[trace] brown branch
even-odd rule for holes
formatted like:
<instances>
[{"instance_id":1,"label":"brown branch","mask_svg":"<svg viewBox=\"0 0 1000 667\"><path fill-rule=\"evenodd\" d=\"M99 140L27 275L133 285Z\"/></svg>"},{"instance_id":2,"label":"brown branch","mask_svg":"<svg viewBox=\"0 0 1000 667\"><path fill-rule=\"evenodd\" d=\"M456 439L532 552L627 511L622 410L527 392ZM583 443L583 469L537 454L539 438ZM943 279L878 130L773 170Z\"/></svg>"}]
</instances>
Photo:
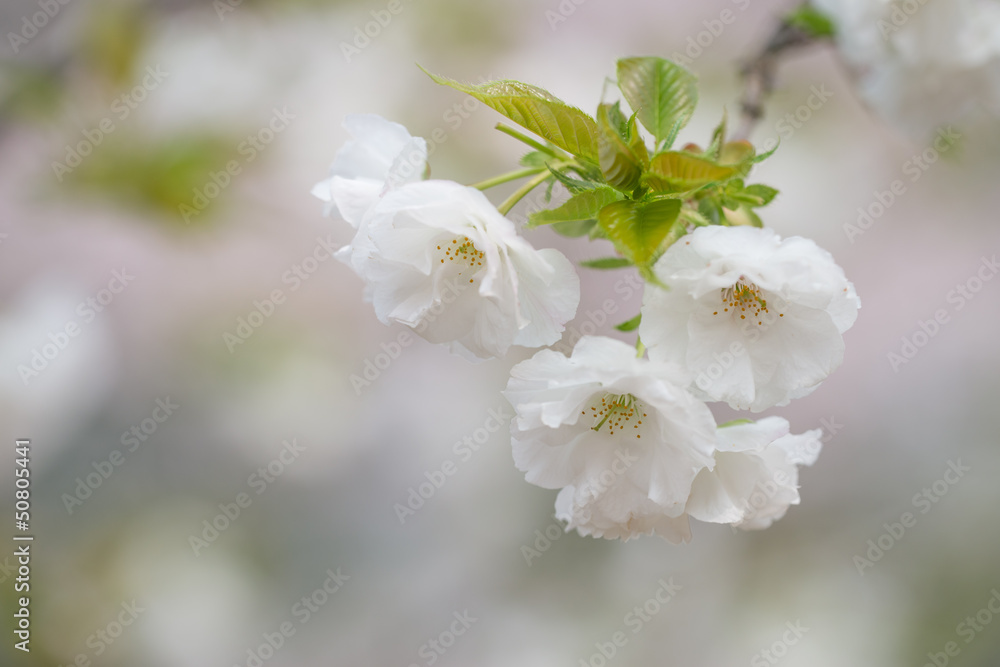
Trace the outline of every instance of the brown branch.
<instances>
[{"instance_id":1,"label":"brown branch","mask_svg":"<svg viewBox=\"0 0 1000 667\"><path fill-rule=\"evenodd\" d=\"M815 43L816 38L802 30L783 21L779 25L761 52L756 57L742 64L740 73L745 86L740 101L740 126L732 136L732 140L748 140L753 130L765 114L765 104L775 88L776 70L782 56L793 50Z\"/></svg>"}]
</instances>

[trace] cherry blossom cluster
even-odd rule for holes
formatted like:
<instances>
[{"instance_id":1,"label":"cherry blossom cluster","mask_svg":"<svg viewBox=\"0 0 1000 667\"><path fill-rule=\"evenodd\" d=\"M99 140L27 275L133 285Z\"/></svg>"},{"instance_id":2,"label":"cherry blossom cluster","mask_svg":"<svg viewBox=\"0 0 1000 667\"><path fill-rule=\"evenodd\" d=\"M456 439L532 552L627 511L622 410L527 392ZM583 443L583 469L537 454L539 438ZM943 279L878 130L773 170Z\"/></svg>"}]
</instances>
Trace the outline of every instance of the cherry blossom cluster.
<instances>
[{"instance_id":1,"label":"cherry blossom cluster","mask_svg":"<svg viewBox=\"0 0 1000 667\"><path fill-rule=\"evenodd\" d=\"M580 303L580 282L572 264L556 249L534 249L505 215L533 187L560 185L569 198L531 216L531 225L549 224L561 234L610 240L617 254L582 264L591 269L636 269L645 281L641 312L617 329L639 332L634 346L609 336L583 336L568 356L547 348L513 367L504 395L516 410L510 430L514 462L532 484L558 490L556 516L581 534L614 539L655 533L675 542L690 540L690 518L748 529L766 528L799 501L797 467L814 463L820 451L820 430L792 434L787 420L773 416L718 425L707 403L722 402L735 409L759 412L809 394L844 361L844 333L854 324L860 304L854 288L829 253L802 237L783 238L764 226L754 209L767 205L778 191L744 181L762 158L746 141L727 141L724 118L706 148L691 144L672 150L678 131L688 122L698 97L694 77L680 66L658 58L630 58L618 62L618 85L633 114L627 116L619 103L601 104L595 119L532 86L507 80L472 86L434 77L436 81L470 94L541 138L537 140L508 127L502 130L532 147L519 170L473 186L427 178L427 144L402 126L373 115L350 115L343 124L353 138L338 151L328 176L312 192L355 229L354 238L335 255L365 281L365 295L383 324L399 323L473 361L504 356L512 345L535 348L556 344ZM528 176L532 179L497 207L482 190Z\"/></svg>"}]
</instances>

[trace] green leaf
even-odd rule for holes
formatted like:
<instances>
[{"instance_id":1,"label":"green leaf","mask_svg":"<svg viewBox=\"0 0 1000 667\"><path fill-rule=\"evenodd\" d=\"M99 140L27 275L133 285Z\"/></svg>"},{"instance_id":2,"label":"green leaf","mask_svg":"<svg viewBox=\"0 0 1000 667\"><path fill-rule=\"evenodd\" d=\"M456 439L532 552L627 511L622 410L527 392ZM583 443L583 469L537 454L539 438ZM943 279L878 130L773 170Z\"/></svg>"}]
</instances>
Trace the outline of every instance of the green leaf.
<instances>
[{"instance_id":1,"label":"green leaf","mask_svg":"<svg viewBox=\"0 0 1000 667\"><path fill-rule=\"evenodd\" d=\"M724 207L735 210L743 206L754 208L764 206L770 203L778 193L776 189L760 184L745 186L743 179L735 178L727 182L721 194L721 202Z\"/></svg>"},{"instance_id":2,"label":"green leaf","mask_svg":"<svg viewBox=\"0 0 1000 667\"><path fill-rule=\"evenodd\" d=\"M655 57L634 57L619 60L617 64L618 85L639 121L654 137L657 144L679 131L690 120L698 100L697 78L683 67L663 58Z\"/></svg>"},{"instance_id":3,"label":"green leaf","mask_svg":"<svg viewBox=\"0 0 1000 667\"><path fill-rule=\"evenodd\" d=\"M535 168L545 167L548 162L554 159L550 154L535 150L527 153L520 159L519 164L524 167Z\"/></svg>"},{"instance_id":4,"label":"green leaf","mask_svg":"<svg viewBox=\"0 0 1000 667\"><path fill-rule=\"evenodd\" d=\"M477 85L465 84L432 74L424 70L435 82L468 94L486 104L516 123L574 155L596 163L598 159L597 128L595 121L581 110L566 104L543 89L513 80L498 80Z\"/></svg>"},{"instance_id":5,"label":"green leaf","mask_svg":"<svg viewBox=\"0 0 1000 667\"><path fill-rule=\"evenodd\" d=\"M561 235L573 238L584 236L589 234L591 238L594 238L594 230L599 229L598 224L596 219L572 221L553 223L550 228Z\"/></svg>"},{"instance_id":6,"label":"green leaf","mask_svg":"<svg viewBox=\"0 0 1000 667\"><path fill-rule=\"evenodd\" d=\"M640 314L630 319L615 326L615 329L625 332L629 332L634 330L638 328L641 322L641 312Z\"/></svg>"},{"instance_id":7,"label":"green leaf","mask_svg":"<svg viewBox=\"0 0 1000 667\"><path fill-rule=\"evenodd\" d=\"M626 137L628 119L621 111L619 101L612 104L599 104L597 118L599 126L600 124L600 117L603 111L611 128L622 137Z\"/></svg>"},{"instance_id":8,"label":"green leaf","mask_svg":"<svg viewBox=\"0 0 1000 667\"><path fill-rule=\"evenodd\" d=\"M781 143L778 144L776 144L775 147L763 154L757 155L751 159L751 164L757 164L765 160L770 157L775 153Z\"/></svg>"},{"instance_id":9,"label":"green leaf","mask_svg":"<svg viewBox=\"0 0 1000 667\"><path fill-rule=\"evenodd\" d=\"M629 193L638 186L642 175L643 165L640 155L635 154L627 140L628 123L621 114L617 104L612 105L606 104L600 105L597 116L598 130L599 163L605 180L614 187Z\"/></svg>"},{"instance_id":10,"label":"green leaf","mask_svg":"<svg viewBox=\"0 0 1000 667\"><path fill-rule=\"evenodd\" d=\"M712 140L709 146L704 153L705 157L711 160L719 160L721 151L724 143L727 129L727 115L724 109L722 120L713 132Z\"/></svg>"},{"instance_id":11,"label":"green leaf","mask_svg":"<svg viewBox=\"0 0 1000 667\"><path fill-rule=\"evenodd\" d=\"M745 187L745 193L758 198L763 202L755 206L764 206L770 203L780 191L762 184L755 184Z\"/></svg>"},{"instance_id":12,"label":"green leaf","mask_svg":"<svg viewBox=\"0 0 1000 667\"><path fill-rule=\"evenodd\" d=\"M583 180L575 179L568 175L563 170L555 169L549 164L549 170L553 175L570 193L574 194L591 190L602 186L602 184Z\"/></svg>"},{"instance_id":13,"label":"green leaf","mask_svg":"<svg viewBox=\"0 0 1000 667\"><path fill-rule=\"evenodd\" d=\"M544 210L533 213L528 221L530 227L561 222L572 222L596 219L599 211L608 204L623 199L623 195L612 188L604 186L599 187L576 194L557 208Z\"/></svg>"},{"instance_id":14,"label":"green leaf","mask_svg":"<svg viewBox=\"0 0 1000 667\"><path fill-rule=\"evenodd\" d=\"M836 32L835 24L826 14L807 4L802 4L784 18L785 23L798 29L815 38L824 38L833 37Z\"/></svg>"},{"instance_id":15,"label":"green leaf","mask_svg":"<svg viewBox=\"0 0 1000 667\"><path fill-rule=\"evenodd\" d=\"M637 114L633 114L628 122L627 129L628 144L634 155L638 157L643 166L648 166L649 160L649 154L641 133L638 127Z\"/></svg>"},{"instance_id":16,"label":"green leaf","mask_svg":"<svg viewBox=\"0 0 1000 667\"><path fill-rule=\"evenodd\" d=\"M684 152L668 151L658 155L651 160L648 172L643 176L643 180L650 188L659 192L683 192L728 179L736 175L738 171L736 167L717 164L709 160Z\"/></svg>"},{"instance_id":17,"label":"green leaf","mask_svg":"<svg viewBox=\"0 0 1000 667\"><path fill-rule=\"evenodd\" d=\"M669 243L664 244L672 233L677 237L683 234L683 225L675 225L683 203L677 199L664 199L655 201L641 202L626 200L612 203L604 207L598 215L598 223L621 254L642 270L644 275L648 275L652 264ZM675 227L680 227L680 235L675 231Z\"/></svg>"},{"instance_id":18,"label":"green leaf","mask_svg":"<svg viewBox=\"0 0 1000 667\"><path fill-rule=\"evenodd\" d=\"M620 257L610 257L597 259L580 261L580 265L587 268L596 269L615 269L628 267L632 265L627 259Z\"/></svg>"}]
</instances>

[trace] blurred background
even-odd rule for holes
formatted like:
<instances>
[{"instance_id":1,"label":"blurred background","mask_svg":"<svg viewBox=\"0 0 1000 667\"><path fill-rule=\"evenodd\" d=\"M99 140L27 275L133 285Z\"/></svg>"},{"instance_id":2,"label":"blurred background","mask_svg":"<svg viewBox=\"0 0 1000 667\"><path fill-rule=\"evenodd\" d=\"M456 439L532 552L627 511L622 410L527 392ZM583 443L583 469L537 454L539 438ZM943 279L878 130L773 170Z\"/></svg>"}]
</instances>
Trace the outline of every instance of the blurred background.
<instances>
[{"instance_id":1,"label":"blurred background","mask_svg":"<svg viewBox=\"0 0 1000 667\"><path fill-rule=\"evenodd\" d=\"M999 281L989 263L999 250L1000 142L989 119L973 118L955 147L915 166L934 139L902 135L859 102L831 47L808 48L785 61L754 143L783 142L753 178L782 190L763 218L783 235L807 235L834 253L864 303L841 369L810 396L779 410L797 432L823 427L825 444L817 464L801 473L803 503L768 531L749 533L698 523L688 546L647 538L624 543L563 534L553 519L554 492L528 485L512 464L507 429L489 429L511 411L500 395L510 366L531 353L517 348L508 359L473 365L421 340L399 347L400 329L379 325L355 275L317 249L346 243L351 231L308 194L346 138L344 114L376 112L427 138L440 128L430 161L435 176L471 183L513 168L523 147L492 129L500 115L430 81L415 64L456 79L514 78L537 84L585 110L595 109L619 56L687 54L702 83L701 107L680 140L705 144L724 107L737 114L739 61L759 50L790 3L775 0L627 1L588 0L214 1L4 0L0 16L0 429L3 508L14 506L14 438L31 438L33 560L31 653L17 652L9 629L15 604L12 526L0 548L0 597L6 621L0 664L163 667L373 665L582 665L993 666L1000 664L1000 466ZM569 346L587 321L616 336L610 326L637 314L641 299L630 271L581 272L584 301L564 341ZM540 230L525 233L536 246L556 246L576 260L605 255L609 249ZM663 581L681 587L667 604L655 602ZM511 214L521 223L531 198Z\"/></svg>"}]
</instances>

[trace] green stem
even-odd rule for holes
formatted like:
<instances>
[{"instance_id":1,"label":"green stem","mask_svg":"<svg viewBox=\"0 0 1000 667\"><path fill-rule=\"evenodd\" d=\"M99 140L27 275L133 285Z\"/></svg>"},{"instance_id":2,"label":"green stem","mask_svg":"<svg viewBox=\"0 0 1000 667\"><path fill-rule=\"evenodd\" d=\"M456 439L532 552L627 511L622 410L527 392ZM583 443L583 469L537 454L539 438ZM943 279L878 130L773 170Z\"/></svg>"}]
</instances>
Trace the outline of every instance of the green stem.
<instances>
[{"instance_id":1,"label":"green stem","mask_svg":"<svg viewBox=\"0 0 1000 667\"><path fill-rule=\"evenodd\" d=\"M484 190L499 185L528 176L532 176L541 172L547 172L547 167L531 167L510 172L488 179L479 182L470 186L480 190Z\"/></svg>"},{"instance_id":2,"label":"green stem","mask_svg":"<svg viewBox=\"0 0 1000 667\"><path fill-rule=\"evenodd\" d=\"M541 143L525 135L511 127L498 122L496 129L516 139L537 150L561 159L564 159L569 156L563 152Z\"/></svg>"},{"instance_id":3,"label":"green stem","mask_svg":"<svg viewBox=\"0 0 1000 667\"><path fill-rule=\"evenodd\" d=\"M547 169L534 178L523 185L502 203L498 208L501 214L505 215L522 199L536 187L553 176Z\"/></svg>"}]
</instances>

